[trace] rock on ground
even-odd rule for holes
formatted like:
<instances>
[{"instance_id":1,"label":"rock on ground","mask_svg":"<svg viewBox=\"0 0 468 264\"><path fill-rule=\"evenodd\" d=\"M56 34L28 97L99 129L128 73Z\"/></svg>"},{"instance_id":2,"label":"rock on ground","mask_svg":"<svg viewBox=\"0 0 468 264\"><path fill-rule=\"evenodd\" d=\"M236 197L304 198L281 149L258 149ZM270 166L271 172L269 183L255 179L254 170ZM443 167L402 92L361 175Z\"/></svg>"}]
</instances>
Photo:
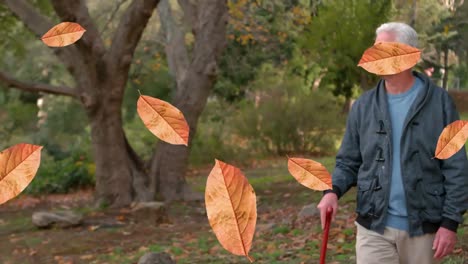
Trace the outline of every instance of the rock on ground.
<instances>
[{"instance_id":1,"label":"rock on ground","mask_svg":"<svg viewBox=\"0 0 468 264\"><path fill-rule=\"evenodd\" d=\"M42 228L46 228L56 226L63 228L71 227L76 226L82 224L83 219L82 215L75 213L71 211L58 211L56 212L37 212L33 213L32 218L32 223L37 227Z\"/></svg>"},{"instance_id":2,"label":"rock on ground","mask_svg":"<svg viewBox=\"0 0 468 264\"><path fill-rule=\"evenodd\" d=\"M132 214L134 215L136 222L144 222L152 224L159 224L169 222L169 218L167 213L167 209L165 203L161 202L142 202L134 205L132 209Z\"/></svg>"},{"instance_id":3,"label":"rock on ground","mask_svg":"<svg viewBox=\"0 0 468 264\"><path fill-rule=\"evenodd\" d=\"M258 235L262 235L266 233L271 233L275 227L276 225L273 223L268 223L266 224L257 224L256 227L256 234Z\"/></svg>"},{"instance_id":4,"label":"rock on ground","mask_svg":"<svg viewBox=\"0 0 468 264\"><path fill-rule=\"evenodd\" d=\"M317 205L313 203L314 204L307 205L303 207L298 216L299 221L300 220L311 217L318 217L320 216L320 212L316 207Z\"/></svg>"},{"instance_id":5,"label":"rock on ground","mask_svg":"<svg viewBox=\"0 0 468 264\"><path fill-rule=\"evenodd\" d=\"M138 264L174 264L177 263L173 260L171 258L167 253L156 253L152 252L146 254L140 258Z\"/></svg>"}]
</instances>

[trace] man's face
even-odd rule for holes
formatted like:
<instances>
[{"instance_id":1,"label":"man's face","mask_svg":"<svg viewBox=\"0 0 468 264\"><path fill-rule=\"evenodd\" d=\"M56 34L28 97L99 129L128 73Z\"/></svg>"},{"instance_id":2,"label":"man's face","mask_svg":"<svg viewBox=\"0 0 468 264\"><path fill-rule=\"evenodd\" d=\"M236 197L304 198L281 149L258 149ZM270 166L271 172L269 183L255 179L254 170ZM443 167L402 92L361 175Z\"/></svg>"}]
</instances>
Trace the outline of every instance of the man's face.
<instances>
[{"instance_id":1,"label":"man's face","mask_svg":"<svg viewBox=\"0 0 468 264\"><path fill-rule=\"evenodd\" d=\"M382 32L377 35L374 45L375 44L379 42L396 42L396 37L394 33L388 32Z\"/></svg>"}]
</instances>

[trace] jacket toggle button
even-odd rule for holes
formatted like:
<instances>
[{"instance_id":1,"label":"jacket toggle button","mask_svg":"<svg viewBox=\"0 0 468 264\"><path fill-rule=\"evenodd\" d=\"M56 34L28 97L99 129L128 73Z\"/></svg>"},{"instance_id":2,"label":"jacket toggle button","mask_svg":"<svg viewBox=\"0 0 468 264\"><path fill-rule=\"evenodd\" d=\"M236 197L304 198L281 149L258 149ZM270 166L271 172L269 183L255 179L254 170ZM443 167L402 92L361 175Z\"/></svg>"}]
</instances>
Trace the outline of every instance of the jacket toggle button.
<instances>
[{"instance_id":1,"label":"jacket toggle button","mask_svg":"<svg viewBox=\"0 0 468 264\"><path fill-rule=\"evenodd\" d=\"M375 132L378 134L386 134L386 131L384 129L384 124L382 120L379 120L379 130Z\"/></svg>"},{"instance_id":2,"label":"jacket toggle button","mask_svg":"<svg viewBox=\"0 0 468 264\"><path fill-rule=\"evenodd\" d=\"M382 148L379 147L378 150L378 154L376 160L376 161L381 162L385 161L385 160L382 156Z\"/></svg>"},{"instance_id":3,"label":"jacket toggle button","mask_svg":"<svg viewBox=\"0 0 468 264\"><path fill-rule=\"evenodd\" d=\"M370 217L377 218L379 218L379 215L378 214L374 214L372 211L371 213L366 214Z\"/></svg>"}]
</instances>

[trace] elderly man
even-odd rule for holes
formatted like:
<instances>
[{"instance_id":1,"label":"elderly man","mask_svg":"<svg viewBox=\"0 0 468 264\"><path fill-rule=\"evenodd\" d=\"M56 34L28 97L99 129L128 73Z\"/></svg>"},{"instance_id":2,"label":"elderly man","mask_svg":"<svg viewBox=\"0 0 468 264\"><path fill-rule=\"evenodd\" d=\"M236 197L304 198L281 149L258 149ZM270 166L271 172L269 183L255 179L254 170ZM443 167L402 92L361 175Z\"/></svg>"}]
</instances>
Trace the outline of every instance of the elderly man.
<instances>
[{"instance_id":1,"label":"elderly man","mask_svg":"<svg viewBox=\"0 0 468 264\"><path fill-rule=\"evenodd\" d=\"M357 230L356 255L358 264L392 264L435 263L453 251L456 240L456 231L459 224L463 222L463 215L468 205L468 165L465 148L446 160L434 159L438 137L447 125L460 118L451 98L447 92L434 84L428 77L410 69L397 74L381 76L382 80L378 83L377 87L363 94L354 104L349 114L342 144L336 158L336 166L332 176L334 190L326 191L319 205L323 225L326 212L330 207L334 209L333 220L337 211L339 198L353 186L357 186ZM376 42L398 42L417 47L417 33L409 26L403 23L388 23L380 26L376 31Z\"/></svg>"}]
</instances>

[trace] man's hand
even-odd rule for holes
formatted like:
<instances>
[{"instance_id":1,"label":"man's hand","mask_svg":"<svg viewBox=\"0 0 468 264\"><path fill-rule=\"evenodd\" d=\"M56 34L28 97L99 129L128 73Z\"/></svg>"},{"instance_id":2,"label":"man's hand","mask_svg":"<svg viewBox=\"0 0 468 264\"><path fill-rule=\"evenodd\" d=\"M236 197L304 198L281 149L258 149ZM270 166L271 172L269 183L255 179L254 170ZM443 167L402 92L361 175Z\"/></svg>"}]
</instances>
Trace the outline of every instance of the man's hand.
<instances>
[{"instance_id":1,"label":"man's hand","mask_svg":"<svg viewBox=\"0 0 468 264\"><path fill-rule=\"evenodd\" d=\"M434 240L432 249L436 251L434 255L435 260L436 259L441 259L452 252L457 241L457 238L456 233L443 227L440 227L437 232Z\"/></svg>"},{"instance_id":2,"label":"man's hand","mask_svg":"<svg viewBox=\"0 0 468 264\"><path fill-rule=\"evenodd\" d=\"M324 229L325 222L327 209L330 207L333 208L332 219L334 222L338 207L338 198L336 194L331 192L324 195L321 200L317 207L320 210L321 222L322 229Z\"/></svg>"}]
</instances>

